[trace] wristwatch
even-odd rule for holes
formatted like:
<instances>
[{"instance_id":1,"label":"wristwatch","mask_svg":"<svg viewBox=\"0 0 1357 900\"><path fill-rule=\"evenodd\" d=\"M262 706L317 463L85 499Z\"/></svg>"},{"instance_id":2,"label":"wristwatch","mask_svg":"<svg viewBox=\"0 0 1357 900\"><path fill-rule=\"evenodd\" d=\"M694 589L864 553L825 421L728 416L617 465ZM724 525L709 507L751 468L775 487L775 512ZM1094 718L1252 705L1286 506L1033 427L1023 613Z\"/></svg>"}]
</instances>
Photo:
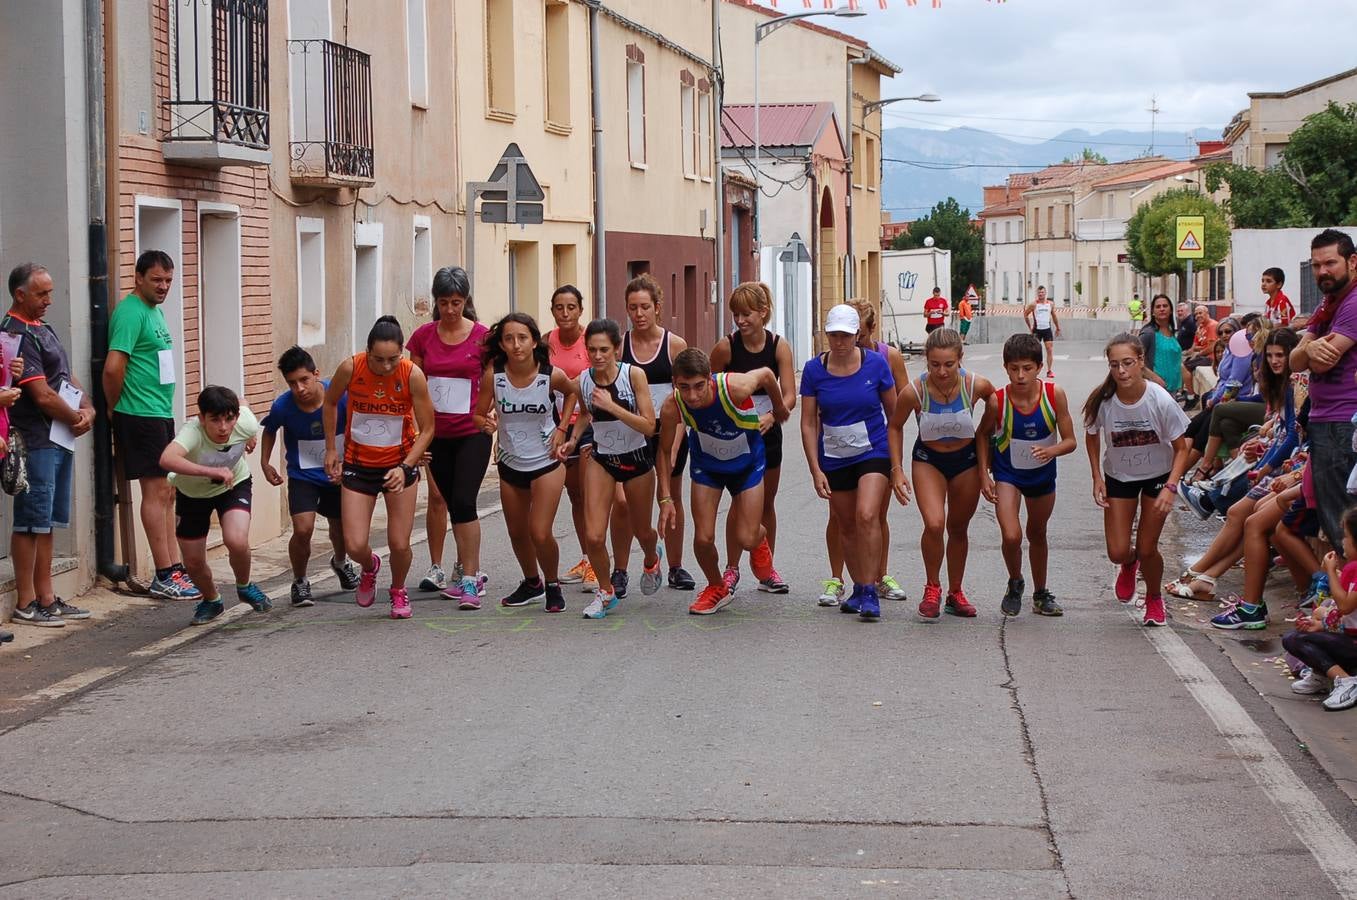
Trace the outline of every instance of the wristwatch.
<instances>
[{"instance_id":1,"label":"wristwatch","mask_svg":"<svg viewBox=\"0 0 1357 900\"><path fill-rule=\"evenodd\" d=\"M417 475L417 467L409 465L403 462L398 465L404 472L407 481L411 480Z\"/></svg>"}]
</instances>

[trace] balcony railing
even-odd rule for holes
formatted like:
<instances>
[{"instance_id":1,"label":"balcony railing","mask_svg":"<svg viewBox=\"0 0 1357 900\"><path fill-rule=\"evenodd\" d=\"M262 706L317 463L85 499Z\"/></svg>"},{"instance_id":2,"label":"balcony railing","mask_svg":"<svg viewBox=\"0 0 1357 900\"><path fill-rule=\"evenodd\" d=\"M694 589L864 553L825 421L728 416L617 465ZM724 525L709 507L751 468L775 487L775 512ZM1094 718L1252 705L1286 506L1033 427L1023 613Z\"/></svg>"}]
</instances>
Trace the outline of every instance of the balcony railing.
<instances>
[{"instance_id":1,"label":"balcony railing","mask_svg":"<svg viewBox=\"0 0 1357 900\"><path fill-rule=\"evenodd\" d=\"M296 183L320 186L359 186L372 184L375 179L373 144L370 56L353 48L322 39L289 40L292 107L292 140L290 146L290 178Z\"/></svg>"},{"instance_id":2,"label":"balcony railing","mask_svg":"<svg viewBox=\"0 0 1357 900\"><path fill-rule=\"evenodd\" d=\"M170 0L170 99L164 102L170 118L164 144L166 159L210 166L270 163L269 131L268 0Z\"/></svg>"}]
</instances>

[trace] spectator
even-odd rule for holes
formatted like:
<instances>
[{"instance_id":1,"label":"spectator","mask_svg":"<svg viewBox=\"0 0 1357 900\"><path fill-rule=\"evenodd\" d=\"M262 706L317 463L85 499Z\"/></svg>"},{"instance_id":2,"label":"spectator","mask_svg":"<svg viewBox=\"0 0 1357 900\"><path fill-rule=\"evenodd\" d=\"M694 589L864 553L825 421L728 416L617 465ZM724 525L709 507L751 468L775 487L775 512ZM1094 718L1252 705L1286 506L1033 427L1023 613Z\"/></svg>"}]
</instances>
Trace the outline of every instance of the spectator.
<instances>
[{"instance_id":1,"label":"spectator","mask_svg":"<svg viewBox=\"0 0 1357 900\"><path fill-rule=\"evenodd\" d=\"M75 410L60 395L66 385L80 389L58 335L43 320L53 300L54 282L45 267L27 262L11 271L7 285L13 302L0 327L6 333L20 335L19 355L24 363L18 383L22 393L10 413L11 430L20 435L27 449L28 491L14 496L11 546L16 582L16 606L13 621L44 627L63 627L68 620L89 619L90 613L56 597L52 580L53 529L69 527L74 453L51 438L53 423L61 422L79 437L90 430L96 417L90 400L84 391Z\"/></svg>"},{"instance_id":2,"label":"spectator","mask_svg":"<svg viewBox=\"0 0 1357 900\"><path fill-rule=\"evenodd\" d=\"M1189 303L1179 302L1176 307L1177 319L1177 339L1182 350L1187 351L1193 346L1196 330L1196 321Z\"/></svg>"},{"instance_id":3,"label":"spectator","mask_svg":"<svg viewBox=\"0 0 1357 900\"><path fill-rule=\"evenodd\" d=\"M969 294L963 296L958 306L958 311L959 331L964 345L966 338L972 324L974 314L972 305L969 298Z\"/></svg>"},{"instance_id":4,"label":"spectator","mask_svg":"<svg viewBox=\"0 0 1357 900\"><path fill-rule=\"evenodd\" d=\"M141 483L141 517L155 567L155 575L149 590L154 597L176 600L198 600L202 595L182 565L175 542L175 492L159 459L176 434L173 406L177 369L172 341L161 307L171 289L175 264L164 251L148 250L136 260L134 292L126 296L113 311L109 327L109 349L103 372L103 388L110 409L119 458L126 478Z\"/></svg>"},{"instance_id":5,"label":"spectator","mask_svg":"<svg viewBox=\"0 0 1357 900\"><path fill-rule=\"evenodd\" d=\"M1282 290L1285 279L1284 269L1272 267L1265 270L1261 277L1261 290L1266 296L1264 316L1275 326L1289 326L1295 315L1295 309L1292 303Z\"/></svg>"},{"instance_id":6,"label":"spectator","mask_svg":"<svg viewBox=\"0 0 1357 900\"><path fill-rule=\"evenodd\" d=\"M1357 411L1357 350L1357 299L1357 253L1350 235L1329 228L1312 239L1312 271L1325 300L1310 318L1307 332L1291 355L1292 370L1310 372L1310 402L1309 431L1314 491L1320 524L1333 549L1343 547L1342 515L1349 500L1345 484L1357 458L1352 446L1353 416Z\"/></svg>"},{"instance_id":7,"label":"spectator","mask_svg":"<svg viewBox=\"0 0 1357 900\"><path fill-rule=\"evenodd\" d=\"M1182 351L1176 339L1174 323L1172 302L1166 294L1157 294L1152 298L1150 306L1150 320L1140 331L1139 336L1144 352L1144 357L1149 363L1153 372L1161 378L1165 389L1176 395L1182 392Z\"/></svg>"},{"instance_id":8,"label":"spectator","mask_svg":"<svg viewBox=\"0 0 1357 900\"><path fill-rule=\"evenodd\" d=\"M1143 302L1137 291L1133 296L1128 305L1128 310L1130 318L1130 323L1132 330L1139 330L1145 323L1145 311Z\"/></svg>"},{"instance_id":9,"label":"spectator","mask_svg":"<svg viewBox=\"0 0 1357 900\"><path fill-rule=\"evenodd\" d=\"M1184 384L1189 393L1187 397L1187 408L1191 408L1205 391L1215 386L1214 367L1216 360L1214 346L1218 336L1217 322L1209 317L1207 308L1203 305L1196 305L1193 313L1195 328L1192 349L1186 353L1184 361ZM1206 384L1197 378L1195 372L1204 367L1211 367L1212 371L1203 375L1206 379Z\"/></svg>"}]
</instances>

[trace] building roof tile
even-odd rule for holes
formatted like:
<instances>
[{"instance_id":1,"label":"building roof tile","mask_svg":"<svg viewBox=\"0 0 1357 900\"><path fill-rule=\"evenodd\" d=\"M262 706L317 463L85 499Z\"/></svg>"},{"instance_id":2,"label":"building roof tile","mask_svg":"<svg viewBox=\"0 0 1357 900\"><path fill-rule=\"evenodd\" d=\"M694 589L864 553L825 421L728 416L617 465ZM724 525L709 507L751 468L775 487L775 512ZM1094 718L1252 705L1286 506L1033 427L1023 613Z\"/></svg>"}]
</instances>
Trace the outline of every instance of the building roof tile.
<instances>
[{"instance_id":1,"label":"building roof tile","mask_svg":"<svg viewBox=\"0 0 1357 900\"><path fill-rule=\"evenodd\" d=\"M766 148L785 147L812 147L817 143L826 126L836 121L832 104L827 102L812 103L789 103L759 104L759 137L761 146ZM736 148L745 149L754 147L754 106L747 104L732 104L723 106L722 115L721 144L722 149Z\"/></svg>"}]
</instances>

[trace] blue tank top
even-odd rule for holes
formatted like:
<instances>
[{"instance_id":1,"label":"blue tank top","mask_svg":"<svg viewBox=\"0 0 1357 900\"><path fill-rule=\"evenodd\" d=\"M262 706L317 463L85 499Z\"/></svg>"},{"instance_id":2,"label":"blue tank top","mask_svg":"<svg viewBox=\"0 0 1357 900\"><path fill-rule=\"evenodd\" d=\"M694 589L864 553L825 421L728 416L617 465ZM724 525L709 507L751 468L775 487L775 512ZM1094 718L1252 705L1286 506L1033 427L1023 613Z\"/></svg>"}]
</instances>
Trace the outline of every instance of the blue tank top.
<instances>
[{"instance_id":1,"label":"blue tank top","mask_svg":"<svg viewBox=\"0 0 1357 900\"><path fill-rule=\"evenodd\" d=\"M765 462L764 440L759 430L759 416L751 397L738 404L729 395L724 372L712 377L713 403L704 408L688 408L676 391L675 396L682 419L688 429L687 441L694 469L726 474L746 471Z\"/></svg>"},{"instance_id":2,"label":"blue tank top","mask_svg":"<svg viewBox=\"0 0 1357 900\"><path fill-rule=\"evenodd\" d=\"M993 439L995 451L992 457L991 467L995 479L1022 487L1036 487L1053 481L1055 477L1055 460L1041 463L1030 455L1036 447L1053 445L1058 442L1055 408L1055 385L1051 382L1042 382L1036 406L1027 412L1020 411L1009 398L1007 386L996 391L996 399L1001 411L1001 421Z\"/></svg>"}]
</instances>

